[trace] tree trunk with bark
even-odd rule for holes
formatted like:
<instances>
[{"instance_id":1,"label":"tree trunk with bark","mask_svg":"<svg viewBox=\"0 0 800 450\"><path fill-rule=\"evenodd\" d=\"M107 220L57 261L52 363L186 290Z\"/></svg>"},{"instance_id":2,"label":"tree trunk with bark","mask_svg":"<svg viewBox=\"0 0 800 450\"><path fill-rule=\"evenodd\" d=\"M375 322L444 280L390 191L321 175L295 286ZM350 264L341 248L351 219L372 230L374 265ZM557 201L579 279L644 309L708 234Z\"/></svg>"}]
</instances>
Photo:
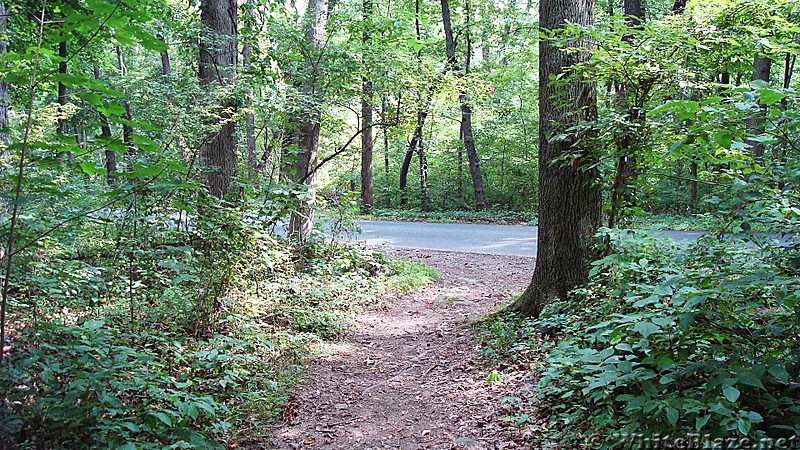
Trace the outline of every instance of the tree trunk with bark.
<instances>
[{"instance_id":1,"label":"tree trunk with bark","mask_svg":"<svg viewBox=\"0 0 800 450\"><path fill-rule=\"evenodd\" d=\"M66 86L60 79L57 86L58 91L57 96L57 100L59 107L59 117L57 123L57 133L64 136L67 132L67 122L63 115L65 112L65 108L67 101L67 95ZM68 55L66 37L63 37L64 41L59 43L58 50L58 55L60 59L58 67L58 73L62 75L66 75L68 70L67 61Z\"/></svg>"},{"instance_id":2,"label":"tree trunk with bark","mask_svg":"<svg viewBox=\"0 0 800 450\"><path fill-rule=\"evenodd\" d=\"M763 81L769 84L772 62L771 58L761 55L757 55L754 57L752 81ZM748 133L752 136L758 136L764 134L765 120L765 112L762 106L758 111L754 113L747 119L746 124ZM756 161L760 162L763 157L764 151L764 144L752 139L746 139L746 143L749 145L753 157Z\"/></svg>"},{"instance_id":3,"label":"tree trunk with bark","mask_svg":"<svg viewBox=\"0 0 800 450\"><path fill-rule=\"evenodd\" d=\"M116 152L108 146L106 146L105 153L105 157L106 177L108 185L116 185L118 181L117 173ZM106 116L102 112L98 112L101 126L101 134L105 139L110 141L112 138L112 134L109 122ZM95 65L93 68L93 75L96 81L100 79L100 71L99 66Z\"/></svg>"},{"instance_id":4,"label":"tree trunk with bark","mask_svg":"<svg viewBox=\"0 0 800 450\"><path fill-rule=\"evenodd\" d=\"M202 29L200 40L199 57L199 78L201 84L210 90L215 86L225 86L233 82L237 61L237 0L201 0L200 4ZM237 159L235 135L235 121L231 120L233 105L230 101L223 101L219 106L220 112L218 118L214 119L213 125L220 126L207 139L200 149L201 166L205 174L205 183L209 193L219 199L231 199L233 193L231 187L236 176L238 163Z\"/></svg>"},{"instance_id":5,"label":"tree trunk with bark","mask_svg":"<svg viewBox=\"0 0 800 450\"><path fill-rule=\"evenodd\" d=\"M475 144L472 123L472 111L468 94L462 89L459 94L459 99L461 114L460 136L467 154L473 185L476 211L486 208L486 198L483 178L481 173L479 157ZM456 43L453 35L449 0L441 0L442 15L446 46L447 70L453 70L459 78L468 75L471 61L470 18L470 12L469 3L466 4L466 25L465 29L467 45L463 70L458 70L456 59Z\"/></svg>"},{"instance_id":6,"label":"tree trunk with bark","mask_svg":"<svg viewBox=\"0 0 800 450\"><path fill-rule=\"evenodd\" d=\"M304 196L298 199L296 207L291 216L289 226L289 235L301 245L305 245L308 241L313 227L315 196L316 167L318 163L318 150L321 121L321 103L323 99L314 74L319 70L320 54L323 50L326 37L326 26L328 15L328 0L309 0L306 15L305 43L308 49L306 78L302 80L301 89L307 103L304 110L298 115L299 122L297 128L299 153L295 162L294 181L305 185L307 190Z\"/></svg>"},{"instance_id":7,"label":"tree trunk with bark","mask_svg":"<svg viewBox=\"0 0 800 450\"><path fill-rule=\"evenodd\" d=\"M624 206L633 204L634 195L632 186L637 174L636 156L638 144L638 138L635 131L627 131L616 142L617 157L615 175L612 185L610 199L610 209L608 221L608 225L611 229L616 226L616 222L619 212ZM617 95L617 107L629 123L639 125L642 129L646 119L643 104L645 97L643 90L647 87L631 85L624 80L618 80L616 84L618 88ZM623 7L626 27L635 28L642 25L645 15L645 10L640 0L624 0ZM626 43L633 46L633 37L629 35L623 38Z\"/></svg>"},{"instance_id":8,"label":"tree trunk with bark","mask_svg":"<svg viewBox=\"0 0 800 450\"><path fill-rule=\"evenodd\" d=\"M250 87L248 91L248 96L250 103L245 119L245 137L247 165L249 175L251 179L254 179L258 170L258 165L256 151L255 119L253 109L254 90ZM251 70L251 60L252 44L248 42L244 45L242 50L243 66L244 71L249 73Z\"/></svg>"},{"instance_id":9,"label":"tree trunk with bark","mask_svg":"<svg viewBox=\"0 0 800 450\"><path fill-rule=\"evenodd\" d=\"M371 35L370 22L373 10L372 0L363 0L362 6L363 10L362 51L362 63L361 124L363 131L361 135L361 200L360 204L362 214L371 212L373 205L373 150L374 146L372 125L373 121L373 110L372 106L373 84L369 76L370 65L369 50Z\"/></svg>"},{"instance_id":10,"label":"tree trunk with bark","mask_svg":"<svg viewBox=\"0 0 800 450\"><path fill-rule=\"evenodd\" d=\"M8 132L9 120L9 87L7 82L0 80L0 157L5 156L7 152L7 147L10 141ZM8 14L8 10L5 2L0 1L0 57L6 54L8 45L5 39L7 30Z\"/></svg>"},{"instance_id":11,"label":"tree trunk with bark","mask_svg":"<svg viewBox=\"0 0 800 450\"><path fill-rule=\"evenodd\" d=\"M594 236L599 224L601 205L601 198L595 166L599 158L580 143L582 136L572 134L566 139L550 141L551 136L559 135L582 122L597 120L596 83L570 72L570 67L588 59L592 44L587 40L571 44L584 48L579 52L565 52L546 39L539 41L539 113L540 119L539 142L539 225L537 260L531 283L521 296L511 305L511 309L527 316L538 317L545 305L555 298L565 299L570 290L586 281L589 268L589 262L595 255ZM542 30L556 30L568 22L587 26L594 22L594 0L541 0L539 14ZM578 151L578 159L567 162L554 161L565 154ZM564 80L553 83L550 78L559 80L564 75Z\"/></svg>"}]
</instances>

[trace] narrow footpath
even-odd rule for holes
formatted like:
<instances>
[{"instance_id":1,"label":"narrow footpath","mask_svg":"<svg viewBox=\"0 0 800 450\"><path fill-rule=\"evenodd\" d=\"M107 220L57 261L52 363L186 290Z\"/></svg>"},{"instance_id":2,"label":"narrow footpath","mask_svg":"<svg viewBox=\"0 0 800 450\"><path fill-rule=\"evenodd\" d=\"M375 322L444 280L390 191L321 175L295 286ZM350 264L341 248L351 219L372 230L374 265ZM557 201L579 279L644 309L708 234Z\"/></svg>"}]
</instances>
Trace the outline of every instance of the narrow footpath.
<instances>
[{"instance_id":1,"label":"narrow footpath","mask_svg":"<svg viewBox=\"0 0 800 450\"><path fill-rule=\"evenodd\" d=\"M468 322L503 305L529 282L534 263L533 258L414 250L395 250L395 256L423 262L437 268L443 275L439 281L415 293L387 298L385 309L364 313L355 318L348 333L341 341L328 345L286 405L283 423L275 428L273 448L292 449L527 449L523 432L502 421L503 413L500 400L509 386L503 382L489 383L487 370L479 364L478 348Z\"/></svg>"}]
</instances>

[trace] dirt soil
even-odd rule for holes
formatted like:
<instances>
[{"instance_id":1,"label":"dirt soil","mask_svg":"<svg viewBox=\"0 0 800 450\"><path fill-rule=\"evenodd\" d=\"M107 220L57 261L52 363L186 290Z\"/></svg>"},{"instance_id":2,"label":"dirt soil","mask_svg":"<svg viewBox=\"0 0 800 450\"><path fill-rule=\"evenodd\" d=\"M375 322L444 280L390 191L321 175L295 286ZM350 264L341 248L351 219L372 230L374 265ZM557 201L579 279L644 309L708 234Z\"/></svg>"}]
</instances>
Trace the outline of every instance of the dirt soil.
<instances>
[{"instance_id":1,"label":"dirt soil","mask_svg":"<svg viewBox=\"0 0 800 450\"><path fill-rule=\"evenodd\" d=\"M285 407L284 422L276 427L272 447L286 449L527 449L523 432L504 422L500 400L510 388L507 382L489 382L487 368L481 364L469 321L504 305L529 282L534 262L533 258L440 252L421 250L395 250L396 256L427 263L442 272L441 280L415 293L386 299L387 309L363 313L354 319L350 332L339 342L327 345L321 358L315 362Z\"/></svg>"}]
</instances>

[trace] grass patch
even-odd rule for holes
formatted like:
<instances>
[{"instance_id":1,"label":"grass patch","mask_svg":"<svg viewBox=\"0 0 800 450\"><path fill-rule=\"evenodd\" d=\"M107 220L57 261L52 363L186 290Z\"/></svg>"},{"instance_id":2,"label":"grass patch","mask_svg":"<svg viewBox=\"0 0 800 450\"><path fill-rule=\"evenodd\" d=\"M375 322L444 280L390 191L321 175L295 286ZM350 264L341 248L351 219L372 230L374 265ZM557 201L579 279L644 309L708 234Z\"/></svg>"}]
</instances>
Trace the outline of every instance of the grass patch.
<instances>
[{"instance_id":1,"label":"grass patch","mask_svg":"<svg viewBox=\"0 0 800 450\"><path fill-rule=\"evenodd\" d=\"M419 221L445 223L483 223L506 224L522 224L535 225L537 221L537 212L522 212L493 209L488 209L480 211L437 211L423 212L418 209L375 209L372 214L360 216L364 219L396 220L403 221Z\"/></svg>"},{"instance_id":2,"label":"grass patch","mask_svg":"<svg viewBox=\"0 0 800 450\"><path fill-rule=\"evenodd\" d=\"M415 291L422 287L432 283L441 278L441 273L434 268L425 264L397 259L389 261L389 266L393 274L388 277L386 283L386 288L390 291L394 291L406 293Z\"/></svg>"}]
</instances>

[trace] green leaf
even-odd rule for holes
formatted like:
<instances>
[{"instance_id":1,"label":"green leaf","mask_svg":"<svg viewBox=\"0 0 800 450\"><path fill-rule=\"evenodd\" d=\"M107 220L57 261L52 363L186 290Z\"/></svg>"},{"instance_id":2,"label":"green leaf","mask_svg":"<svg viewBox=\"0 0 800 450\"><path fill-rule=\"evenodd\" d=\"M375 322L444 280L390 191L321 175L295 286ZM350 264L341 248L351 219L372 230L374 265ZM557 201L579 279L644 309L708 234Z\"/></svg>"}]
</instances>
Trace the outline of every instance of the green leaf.
<instances>
[{"instance_id":1,"label":"green leaf","mask_svg":"<svg viewBox=\"0 0 800 450\"><path fill-rule=\"evenodd\" d=\"M172 427L172 421L170 417L166 414L162 412L151 412L150 414L158 419L169 427Z\"/></svg>"},{"instance_id":2,"label":"green leaf","mask_svg":"<svg viewBox=\"0 0 800 450\"><path fill-rule=\"evenodd\" d=\"M715 140L719 146L726 149L730 149L732 144L733 139L733 135L729 130L725 129L720 129L715 131L713 135Z\"/></svg>"},{"instance_id":3,"label":"green leaf","mask_svg":"<svg viewBox=\"0 0 800 450\"><path fill-rule=\"evenodd\" d=\"M736 402L740 396L740 391L735 387L731 386L731 387L726 388L723 390L723 394L727 400L728 399L731 402Z\"/></svg>"},{"instance_id":4,"label":"green leaf","mask_svg":"<svg viewBox=\"0 0 800 450\"><path fill-rule=\"evenodd\" d=\"M758 89L759 99L761 103L767 105L771 105L779 102L787 96L783 93L773 89Z\"/></svg>"},{"instance_id":5,"label":"green leaf","mask_svg":"<svg viewBox=\"0 0 800 450\"><path fill-rule=\"evenodd\" d=\"M711 415L706 415L702 416L698 416L695 421L695 429L696 431L700 431L712 417Z\"/></svg>"},{"instance_id":6,"label":"green leaf","mask_svg":"<svg viewBox=\"0 0 800 450\"><path fill-rule=\"evenodd\" d=\"M121 105L115 102L110 102L99 108L97 110L107 117L112 116L123 116L126 112L125 108Z\"/></svg>"},{"instance_id":7,"label":"green leaf","mask_svg":"<svg viewBox=\"0 0 800 450\"><path fill-rule=\"evenodd\" d=\"M648 321L642 321L644 322L639 322L634 325L633 330L640 333L645 339L655 332L659 331L659 327L653 323Z\"/></svg>"},{"instance_id":8,"label":"green leaf","mask_svg":"<svg viewBox=\"0 0 800 450\"><path fill-rule=\"evenodd\" d=\"M673 426L671 427L676 427L679 416L679 412L678 410L674 408L668 407L667 410L667 416L669 423Z\"/></svg>"},{"instance_id":9,"label":"green leaf","mask_svg":"<svg viewBox=\"0 0 800 450\"><path fill-rule=\"evenodd\" d=\"M747 372L739 376L739 382L751 386L760 388L766 390L766 389L761 381L758 376L751 372Z\"/></svg>"},{"instance_id":10,"label":"green leaf","mask_svg":"<svg viewBox=\"0 0 800 450\"><path fill-rule=\"evenodd\" d=\"M747 418L743 417L739 419L737 423L737 427L740 433L747 436L751 428L751 424L750 422Z\"/></svg>"}]
</instances>

